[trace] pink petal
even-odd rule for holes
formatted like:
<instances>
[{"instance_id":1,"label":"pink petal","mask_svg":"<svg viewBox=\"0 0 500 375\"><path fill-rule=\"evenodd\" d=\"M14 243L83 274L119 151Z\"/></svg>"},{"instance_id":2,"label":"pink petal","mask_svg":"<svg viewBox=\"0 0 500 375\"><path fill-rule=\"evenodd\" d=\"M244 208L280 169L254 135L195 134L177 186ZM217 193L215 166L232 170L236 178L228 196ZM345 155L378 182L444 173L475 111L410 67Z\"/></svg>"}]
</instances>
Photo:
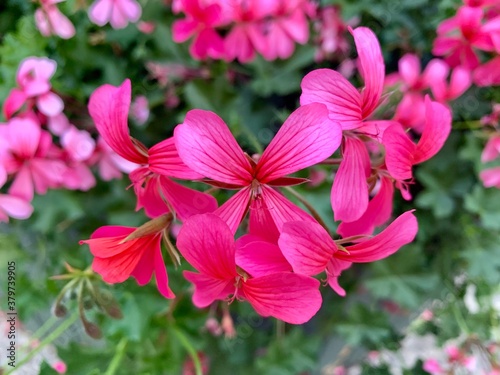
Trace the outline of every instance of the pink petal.
<instances>
[{"instance_id":1,"label":"pink petal","mask_svg":"<svg viewBox=\"0 0 500 375\"><path fill-rule=\"evenodd\" d=\"M300 107L290 115L259 159L256 169L257 173L256 178L262 183L267 183L278 178L291 174L324 160L333 154L340 144L342 137L342 130L338 124L332 122L329 118L326 106L318 103L314 103Z\"/></svg>"},{"instance_id":2,"label":"pink petal","mask_svg":"<svg viewBox=\"0 0 500 375\"><path fill-rule=\"evenodd\" d=\"M213 196L188 188L177 183L164 176L160 176L161 191L181 221L186 221L189 217L198 214L213 212L217 209L217 201Z\"/></svg>"},{"instance_id":3,"label":"pink petal","mask_svg":"<svg viewBox=\"0 0 500 375\"><path fill-rule=\"evenodd\" d=\"M379 104L383 89L385 73L385 66L380 45L373 31L365 27L359 27L351 31L355 42L359 58L360 71L365 83L365 87L362 93L362 98L363 118L367 118L377 108Z\"/></svg>"},{"instance_id":4,"label":"pink petal","mask_svg":"<svg viewBox=\"0 0 500 375\"><path fill-rule=\"evenodd\" d=\"M113 0L95 0L90 7L88 11L89 18L91 22L99 26L103 26L108 23L111 17L114 5Z\"/></svg>"},{"instance_id":5,"label":"pink petal","mask_svg":"<svg viewBox=\"0 0 500 375\"><path fill-rule=\"evenodd\" d=\"M0 212L4 212L9 216L16 219L20 219L20 220L29 218L33 212L33 208L29 201L23 199L12 195L0 194Z\"/></svg>"},{"instance_id":6,"label":"pink petal","mask_svg":"<svg viewBox=\"0 0 500 375\"><path fill-rule=\"evenodd\" d=\"M418 225L417 220L412 211L407 211L401 215L388 226L385 230L373 237L365 241L346 247L348 253L341 251L337 251L334 255L335 258L351 262L362 263L371 262L383 259L391 255L397 251L403 246L413 241L418 231Z\"/></svg>"},{"instance_id":7,"label":"pink petal","mask_svg":"<svg viewBox=\"0 0 500 375\"><path fill-rule=\"evenodd\" d=\"M158 292L159 291L165 298L170 299L175 298L174 294L168 285L168 277L162 254L160 249L156 249L158 250L154 252L154 260L155 274Z\"/></svg>"},{"instance_id":8,"label":"pink petal","mask_svg":"<svg viewBox=\"0 0 500 375\"><path fill-rule=\"evenodd\" d=\"M497 158L500 154L500 134L494 134L494 135L490 137L482 153L481 158L481 162L485 163L488 162L492 161Z\"/></svg>"},{"instance_id":9,"label":"pink petal","mask_svg":"<svg viewBox=\"0 0 500 375\"><path fill-rule=\"evenodd\" d=\"M343 153L343 158L339 168L335 176L331 194L331 201L335 221L340 220L348 222L354 221L360 218L366 210L368 203L368 187L367 178L370 176L371 166L370 158L364 142L356 138L346 137L344 142Z\"/></svg>"},{"instance_id":10,"label":"pink petal","mask_svg":"<svg viewBox=\"0 0 500 375\"><path fill-rule=\"evenodd\" d=\"M237 24L231 29L231 30L224 40L225 60L227 61L231 61L237 58L240 62L245 63L251 61L255 56L255 51L253 46L246 32L246 28Z\"/></svg>"},{"instance_id":11,"label":"pink petal","mask_svg":"<svg viewBox=\"0 0 500 375\"><path fill-rule=\"evenodd\" d=\"M19 111L26 101L27 99L25 93L21 90L15 88L10 91L8 96L5 100L3 106L3 112L6 119L8 120L18 111Z\"/></svg>"},{"instance_id":12,"label":"pink petal","mask_svg":"<svg viewBox=\"0 0 500 375\"><path fill-rule=\"evenodd\" d=\"M281 231L284 223L291 221L310 221L315 222L315 220L307 213L298 207L281 194L272 188L262 184L262 194L261 196L265 203L262 207L258 207L257 209L267 209L275 224L279 231Z\"/></svg>"},{"instance_id":13,"label":"pink petal","mask_svg":"<svg viewBox=\"0 0 500 375\"><path fill-rule=\"evenodd\" d=\"M44 10L42 8L37 8L34 15L35 21L35 23L41 34L46 37L51 35L52 33L51 27L46 14Z\"/></svg>"},{"instance_id":14,"label":"pink petal","mask_svg":"<svg viewBox=\"0 0 500 375\"><path fill-rule=\"evenodd\" d=\"M253 277L259 277L280 272L291 272L292 268L283 255L279 247L274 244L260 240L254 241L255 237L250 239L249 242L245 243L245 235L236 242L236 264Z\"/></svg>"},{"instance_id":15,"label":"pink petal","mask_svg":"<svg viewBox=\"0 0 500 375\"><path fill-rule=\"evenodd\" d=\"M31 172L28 166L23 166L17 173L9 189L9 194L23 199L29 202L33 201L34 193L34 186L32 177Z\"/></svg>"},{"instance_id":16,"label":"pink petal","mask_svg":"<svg viewBox=\"0 0 500 375\"><path fill-rule=\"evenodd\" d=\"M144 164L148 161L147 156L140 152L133 143L130 137L128 127L128 115L131 99L131 85L130 80L126 79L121 86L117 87L107 84L100 87L93 92L90 98L88 106L89 112L93 120L100 135L113 150L118 154L129 161L139 164Z\"/></svg>"},{"instance_id":17,"label":"pink petal","mask_svg":"<svg viewBox=\"0 0 500 375\"><path fill-rule=\"evenodd\" d=\"M433 102L426 96L426 123L421 137L416 147L414 158L414 164L417 164L426 161L436 154L443 146L451 131L451 112L447 107L437 102Z\"/></svg>"},{"instance_id":18,"label":"pink petal","mask_svg":"<svg viewBox=\"0 0 500 375\"><path fill-rule=\"evenodd\" d=\"M46 93L37 97L36 103L38 108L44 115L49 116L55 116L61 113L64 108L64 104L61 98L57 95L51 92Z\"/></svg>"},{"instance_id":19,"label":"pink petal","mask_svg":"<svg viewBox=\"0 0 500 375\"><path fill-rule=\"evenodd\" d=\"M338 279L343 271L349 268L352 264L352 262L345 261L334 258L332 258L328 264L326 272L327 274L327 280L330 287L339 295L343 297L346 295L345 290L338 284Z\"/></svg>"},{"instance_id":20,"label":"pink petal","mask_svg":"<svg viewBox=\"0 0 500 375\"><path fill-rule=\"evenodd\" d=\"M248 187L243 189L238 192L228 200L214 212L217 215L228 225L232 232L232 233L236 233L239 225L243 219L248 210L249 204L251 200L251 189Z\"/></svg>"},{"instance_id":21,"label":"pink petal","mask_svg":"<svg viewBox=\"0 0 500 375\"><path fill-rule=\"evenodd\" d=\"M35 186L35 191L39 194L45 194L48 188L53 188L58 187L59 184L63 182L63 175L67 168L65 164L62 161L58 160L40 159L38 158L31 161L31 168L33 179Z\"/></svg>"},{"instance_id":22,"label":"pink petal","mask_svg":"<svg viewBox=\"0 0 500 375\"><path fill-rule=\"evenodd\" d=\"M216 300L223 300L231 294L230 288L233 292L236 288L233 286L234 280L232 279L228 280L224 279L220 279L209 276L188 271L183 271L184 277L189 281L194 284L195 288L193 296L193 304L198 308L203 308L208 306Z\"/></svg>"},{"instance_id":23,"label":"pink petal","mask_svg":"<svg viewBox=\"0 0 500 375\"><path fill-rule=\"evenodd\" d=\"M492 168L486 169L480 172L479 176L482 181L484 186L487 188L491 187L495 187L500 189L500 167L494 167Z\"/></svg>"},{"instance_id":24,"label":"pink petal","mask_svg":"<svg viewBox=\"0 0 500 375\"><path fill-rule=\"evenodd\" d=\"M172 37L174 42L179 43L185 42L187 40L195 33L198 26L199 26L199 22L195 20L189 20L177 20L173 22L172 29Z\"/></svg>"},{"instance_id":25,"label":"pink petal","mask_svg":"<svg viewBox=\"0 0 500 375\"><path fill-rule=\"evenodd\" d=\"M469 70L459 66L454 69L451 75L450 85L449 90L449 100L453 100L459 97L471 86L472 82L471 72Z\"/></svg>"},{"instance_id":26,"label":"pink petal","mask_svg":"<svg viewBox=\"0 0 500 375\"><path fill-rule=\"evenodd\" d=\"M235 261L235 247L233 235L229 228L224 221L214 214L204 214L193 216L184 223L177 238L177 247L186 260L196 269L201 273L207 276L221 280L225 280L234 279L237 275Z\"/></svg>"},{"instance_id":27,"label":"pink petal","mask_svg":"<svg viewBox=\"0 0 500 375\"><path fill-rule=\"evenodd\" d=\"M394 190L393 182L388 178L382 177L380 181L380 188L376 195L369 201L367 209L364 213L358 220L351 222L343 222L338 226L337 231L343 238L362 234L367 235L371 235L376 227L385 223L390 217L392 213L392 205Z\"/></svg>"},{"instance_id":28,"label":"pink petal","mask_svg":"<svg viewBox=\"0 0 500 375\"><path fill-rule=\"evenodd\" d=\"M160 194L161 185L159 176L155 176L145 181L144 187L138 186L134 186L138 201L137 202L136 211L143 207L147 216L151 218L155 218L167 213L171 211L169 207L164 200L164 197Z\"/></svg>"},{"instance_id":29,"label":"pink petal","mask_svg":"<svg viewBox=\"0 0 500 375\"><path fill-rule=\"evenodd\" d=\"M13 118L8 124L7 141L11 150L18 158L25 159L29 159L33 158L38 148L41 136L41 130L40 125L36 123L30 118L21 118Z\"/></svg>"},{"instance_id":30,"label":"pink petal","mask_svg":"<svg viewBox=\"0 0 500 375\"><path fill-rule=\"evenodd\" d=\"M406 84L410 87L414 86L417 82L419 78L420 74L420 60L417 55L411 54L406 54L398 61L399 72Z\"/></svg>"},{"instance_id":31,"label":"pink petal","mask_svg":"<svg viewBox=\"0 0 500 375\"><path fill-rule=\"evenodd\" d=\"M177 151L175 144L175 139L171 137L155 145L149 149L149 168L152 172L166 176L171 177L190 180L195 179L202 179L204 176L192 170L183 163Z\"/></svg>"},{"instance_id":32,"label":"pink petal","mask_svg":"<svg viewBox=\"0 0 500 375\"><path fill-rule=\"evenodd\" d=\"M137 281L137 282L141 287L149 283L152 277L154 271L155 265L155 255L151 249L145 252L134 269L131 274Z\"/></svg>"},{"instance_id":33,"label":"pink petal","mask_svg":"<svg viewBox=\"0 0 500 375\"><path fill-rule=\"evenodd\" d=\"M497 56L484 64L476 68L473 75L473 80L475 84L481 87L500 85L500 56Z\"/></svg>"},{"instance_id":34,"label":"pink petal","mask_svg":"<svg viewBox=\"0 0 500 375\"><path fill-rule=\"evenodd\" d=\"M305 44L309 38L309 25L304 13L302 9L296 9L293 13L286 18L281 21L281 26L291 38L300 44Z\"/></svg>"},{"instance_id":35,"label":"pink petal","mask_svg":"<svg viewBox=\"0 0 500 375\"><path fill-rule=\"evenodd\" d=\"M324 271L333 254L337 251L337 246L328 233L321 225L311 222L306 222L297 221L284 224L283 229L278 242L280 248L288 262L292 265L294 272L311 276L318 274Z\"/></svg>"},{"instance_id":36,"label":"pink petal","mask_svg":"<svg viewBox=\"0 0 500 375\"><path fill-rule=\"evenodd\" d=\"M205 176L221 182L243 186L250 184L253 179L252 174L252 167L234 138L229 129L222 119L213 112L201 110L192 110L187 113L184 123L176 127L174 132L176 147L183 162L193 170Z\"/></svg>"},{"instance_id":37,"label":"pink petal","mask_svg":"<svg viewBox=\"0 0 500 375\"><path fill-rule=\"evenodd\" d=\"M244 296L259 314L265 317L271 316L292 324L301 324L310 320L317 312L321 306L322 301L320 293L318 289L320 284L318 280L302 275L290 273L278 273L247 280L242 286L242 292Z\"/></svg>"},{"instance_id":38,"label":"pink petal","mask_svg":"<svg viewBox=\"0 0 500 375\"><path fill-rule=\"evenodd\" d=\"M57 65L55 61L45 57L40 58L36 57L28 57L22 61L19 67L17 74L17 79L20 86L24 87L23 83L30 82L34 79L38 82L48 82L56 71ZM48 87L50 88L50 84Z\"/></svg>"},{"instance_id":39,"label":"pink petal","mask_svg":"<svg viewBox=\"0 0 500 375\"><path fill-rule=\"evenodd\" d=\"M142 13L142 9L139 3L135 0L119 0L118 5L124 15L127 17L128 21L135 23L136 22L140 19Z\"/></svg>"},{"instance_id":40,"label":"pink petal","mask_svg":"<svg viewBox=\"0 0 500 375\"><path fill-rule=\"evenodd\" d=\"M396 124L386 129L382 140L386 150L386 155L385 160L387 168L392 177L398 180L404 180L412 178L412 167L414 163L414 154L416 151L416 145L410 140L408 136L400 125Z\"/></svg>"},{"instance_id":41,"label":"pink petal","mask_svg":"<svg viewBox=\"0 0 500 375\"><path fill-rule=\"evenodd\" d=\"M56 6L54 6L49 8L47 12L47 16L51 26L54 33L55 34L64 39L68 39L74 36L76 32L74 26L68 18L62 13L59 10Z\"/></svg>"},{"instance_id":42,"label":"pink petal","mask_svg":"<svg viewBox=\"0 0 500 375\"><path fill-rule=\"evenodd\" d=\"M276 244L278 240L279 236L279 232L269 211L264 200L256 200L252 200L250 205L249 226L248 230L249 234L255 235L269 242Z\"/></svg>"},{"instance_id":43,"label":"pink petal","mask_svg":"<svg viewBox=\"0 0 500 375\"><path fill-rule=\"evenodd\" d=\"M362 119L362 101L360 93L353 87L351 83L338 72L328 69L317 69L307 74L303 79L301 84L302 92L300 99L300 104L304 105L316 102L326 104L331 119L340 123L342 129L347 130L359 127Z\"/></svg>"}]
</instances>

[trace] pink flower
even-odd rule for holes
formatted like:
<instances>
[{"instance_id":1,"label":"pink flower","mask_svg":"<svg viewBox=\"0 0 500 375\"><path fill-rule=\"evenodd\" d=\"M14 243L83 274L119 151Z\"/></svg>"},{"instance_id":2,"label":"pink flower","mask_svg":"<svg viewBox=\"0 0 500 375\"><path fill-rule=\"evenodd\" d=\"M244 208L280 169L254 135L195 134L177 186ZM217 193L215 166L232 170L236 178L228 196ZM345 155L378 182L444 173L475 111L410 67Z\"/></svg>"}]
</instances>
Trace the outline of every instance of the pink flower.
<instances>
[{"instance_id":1,"label":"pink flower","mask_svg":"<svg viewBox=\"0 0 500 375\"><path fill-rule=\"evenodd\" d=\"M483 184L486 188L493 187L500 189L500 167L495 167L487 169L486 169L480 172L479 176L483 183Z\"/></svg>"},{"instance_id":2,"label":"pink flower","mask_svg":"<svg viewBox=\"0 0 500 375\"><path fill-rule=\"evenodd\" d=\"M184 223L177 241L177 245L182 255L199 273L188 271L183 272L185 278L194 284L193 304L200 308L208 306L216 300L224 300L232 295L231 299L246 299L257 312L264 317L272 316L292 324L301 324L306 322L319 310L321 303L321 296L318 289L319 281L303 275L291 273L288 264L279 260L271 263L265 258L271 254L281 254L277 246L260 241L239 244L234 242L232 231L222 219L213 214L196 215ZM239 254L246 256L242 263Z\"/></svg>"},{"instance_id":3,"label":"pink flower","mask_svg":"<svg viewBox=\"0 0 500 375\"><path fill-rule=\"evenodd\" d=\"M9 217L22 220L30 217L33 211L33 207L29 202L22 198L9 194L0 194L0 222L9 222Z\"/></svg>"},{"instance_id":4,"label":"pink flower","mask_svg":"<svg viewBox=\"0 0 500 375\"><path fill-rule=\"evenodd\" d=\"M35 122L32 118L14 118L5 125L2 132L8 145L8 154L4 157L3 164L9 174L16 174L8 192L27 201L32 201L35 190L37 194L45 194L48 189L58 187L62 180L62 175L66 167L62 161L49 158L49 152L52 146L52 136L47 132L41 130L40 125Z\"/></svg>"},{"instance_id":5,"label":"pink flower","mask_svg":"<svg viewBox=\"0 0 500 375\"><path fill-rule=\"evenodd\" d=\"M492 161L498 157L500 156L500 133L494 133L489 139L481 155L481 162L485 163L488 162Z\"/></svg>"},{"instance_id":6,"label":"pink flower","mask_svg":"<svg viewBox=\"0 0 500 375\"><path fill-rule=\"evenodd\" d=\"M72 38L75 34L75 28L71 22L64 14L59 11L56 4L65 0L40 0L41 8L38 8L35 12L35 21L40 33L44 36L56 35L64 39Z\"/></svg>"},{"instance_id":7,"label":"pink flower","mask_svg":"<svg viewBox=\"0 0 500 375\"><path fill-rule=\"evenodd\" d=\"M475 84L481 87L496 86L500 85L500 56L498 56L485 63L481 65L474 70L473 76L473 80Z\"/></svg>"},{"instance_id":8,"label":"pink flower","mask_svg":"<svg viewBox=\"0 0 500 375\"><path fill-rule=\"evenodd\" d=\"M103 85L93 92L89 101L89 111L99 133L112 150L129 162L141 165L130 174L138 199L138 208L144 207L147 214L151 216L154 211L155 216L173 210L182 221L193 214L211 212L217 207L215 197L185 187L173 181L169 178L190 179L198 179L202 176L188 168L180 159L175 146L173 138L167 139L148 149L137 140L130 138L127 121L131 100L131 81L127 80L120 86Z\"/></svg>"},{"instance_id":9,"label":"pink flower","mask_svg":"<svg viewBox=\"0 0 500 375\"><path fill-rule=\"evenodd\" d=\"M459 97L472 85L472 78L469 70L461 66L457 66L452 70L449 85L447 82L447 78L450 71L448 64L442 60L438 59L432 59L429 63L426 69L428 72L428 83L434 97L439 102L446 103Z\"/></svg>"},{"instance_id":10,"label":"pink flower","mask_svg":"<svg viewBox=\"0 0 500 375\"><path fill-rule=\"evenodd\" d=\"M70 126L61 136L60 142L63 148L73 161L85 161L91 157L95 149L96 145L94 140L88 132L84 130L79 130L74 126Z\"/></svg>"},{"instance_id":11,"label":"pink flower","mask_svg":"<svg viewBox=\"0 0 500 375\"><path fill-rule=\"evenodd\" d=\"M421 136L419 142L415 144L404 130L399 124L392 125L385 130L383 137L383 141L386 151L386 163L387 169L393 178L400 181L406 180L412 178L412 167L427 160L436 154L443 146L451 130L451 113L449 109L440 103L433 102L426 96L426 122Z\"/></svg>"},{"instance_id":12,"label":"pink flower","mask_svg":"<svg viewBox=\"0 0 500 375\"><path fill-rule=\"evenodd\" d=\"M97 164L99 174L102 180L109 181L113 179L117 179L122 177L122 173L126 173L128 174L140 166L137 164L130 162L114 152L103 139L102 137L99 137L97 143L96 149L92 157L88 162L91 165Z\"/></svg>"},{"instance_id":13,"label":"pink flower","mask_svg":"<svg viewBox=\"0 0 500 375\"><path fill-rule=\"evenodd\" d=\"M80 241L80 244L88 244L94 259L92 263L92 268L96 273L100 274L105 282L112 283L121 283L132 275L141 286L147 284L155 272L158 290L166 299L175 297L168 285L168 277L161 251L161 230L137 237L129 238L137 228L118 226L103 226L93 232L90 239Z\"/></svg>"},{"instance_id":14,"label":"pink flower","mask_svg":"<svg viewBox=\"0 0 500 375\"><path fill-rule=\"evenodd\" d=\"M445 56L445 60L451 67L462 66L471 71L479 65L479 59L474 49L489 51L493 51L493 44L489 33L484 30L483 20L484 14L482 9L468 6L461 6L455 16L444 21L439 25L437 31L438 37L435 39L432 53L437 56Z\"/></svg>"},{"instance_id":15,"label":"pink flower","mask_svg":"<svg viewBox=\"0 0 500 375\"><path fill-rule=\"evenodd\" d=\"M319 30L319 46L314 59L319 62L325 59L331 58L335 52L346 53L349 51L349 44L345 36L348 29L347 25L343 20L341 16L340 6L328 6L320 8L319 15L320 18L318 26Z\"/></svg>"},{"instance_id":16,"label":"pink flower","mask_svg":"<svg viewBox=\"0 0 500 375\"><path fill-rule=\"evenodd\" d=\"M423 366L423 370L433 375L436 375L445 374L446 372L442 367L438 361L434 359L428 359L424 362Z\"/></svg>"},{"instance_id":17,"label":"pink flower","mask_svg":"<svg viewBox=\"0 0 500 375\"><path fill-rule=\"evenodd\" d=\"M56 68L56 62L47 58L30 57L22 61L17 72L16 80L19 88L13 89L10 93L4 104L4 114L7 119L11 118L15 112L19 111L24 104L28 101L28 110L35 104L40 112L47 116L56 116L62 112L64 105L60 97L51 91L51 85L49 81L55 72Z\"/></svg>"},{"instance_id":18,"label":"pink flower","mask_svg":"<svg viewBox=\"0 0 500 375\"><path fill-rule=\"evenodd\" d=\"M137 25L138 30L145 34L151 34L155 31L156 27L156 24L153 22L140 21Z\"/></svg>"},{"instance_id":19,"label":"pink flower","mask_svg":"<svg viewBox=\"0 0 500 375\"><path fill-rule=\"evenodd\" d=\"M135 0L97 0L89 7L88 14L91 22L99 26L103 26L109 22L112 28L117 29L125 28L129 22L135 23L139 20L142 12L140 4Z\"/></svg>"},{"instance_id":20,"label":"pink flower","mask_svg":"<svg viewBox=\"0 0 500 375\"><path fill-rule=\"evenodd\" d=\"M347 269L353 263L364 263L376 261L388 257L405 245L412 242L418 230L417 220L410 210L401 215L382 232L371 238L357 241L354 245L344 246L336 243L322 226L313 222L289 222L284 224L278 243L283 255L291 265L295 273L312 276L326 271L329 285L341 296L345 296L345 290L338 285L338 278L343 270Z\"/></svg>"},{"instance_id":21,"label":"pink flower","mask_svg":"<svg viewBox=\"0 0 500 375\"><path fill-rule=\"evenodd\" d=\"M139 125L144 125L148 119L150 114L149 107L149 103L147 98L143 95L139 95L134 100L131 105L131 115L135 122Z\"/></svg>"},{"instance_id":22,"label":"pink flower","mask_svg":"<svg viewBox=\"0 0 500 375\"><path fill-rule=\"evenodd\" d=\"M196 59L205 59L209 57L216 59L224 57L224 43L222 37L216 32L215 28L223 23L222 10L221 5L214 3L205 6L201 0L182 0L182 9L186 14L186 18L182 20L176 20L172 27L172 34L174 42L181 43L194 36L190 49L191 56Z\"/></svg>"},{"instance_id":23,"label":"pink flower","mask_svg":"<svg viewBox=\"0 0 500 375\"><path fill-rule=\"evenodd\" d=\"M184 163L193 170L213 180L206 182L220 187L240 190L215 212L225 220L234 233L251 205L253 210L268 210L273 223L280 230L284 222L291 220L313 220L310 216L289 201L276 191L274 187L293 185L305 180L286 176L324 160L336 150L341 140L341 131L338 125L329 120L326 108L323 104L314 103L306 106L302 106L291 114L264 152L257 163L245 155L222 119L212 112L200 110L192 110L187 113L184 123L175 128L174 137L179 154Z\"/></svg>"}]
</instances>

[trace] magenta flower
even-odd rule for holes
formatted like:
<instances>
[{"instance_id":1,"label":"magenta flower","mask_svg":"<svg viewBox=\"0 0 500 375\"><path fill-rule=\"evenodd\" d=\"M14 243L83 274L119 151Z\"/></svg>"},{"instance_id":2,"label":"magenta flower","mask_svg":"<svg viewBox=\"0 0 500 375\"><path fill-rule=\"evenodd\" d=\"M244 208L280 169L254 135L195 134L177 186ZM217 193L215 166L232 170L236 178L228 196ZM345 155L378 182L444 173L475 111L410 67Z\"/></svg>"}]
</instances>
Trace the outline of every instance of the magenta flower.
<instances>
[{"instance_id":1,"label":"magenta flower","mask_svg":"<svg viewBox=\"0 0 500 375\"><path fill-rule=\"evenodd\" d=\"M122 283L132 275L137 281L140 286L147 284L151 279L155 272L157 286L160 293L166 298L173 298L175 297L168 285L168 277L161 251L161 231L131 239L127 239L137 228L118 226L103 226L93 232L90 239L80 241L80 244L88 244L91 252L94 257L92 264L92 268L96 273L100 274L105 282L112 283Z\"/></svg>"},{"instance_id":2,"label":"magenta flower","mask_svg":"<svg viewBox=\"0 0 500 375\"><path fill-rule=\"evenodd\" d=\"M264 317L272 316L292 324L301 324L311 319L321 306L321 295L319 291L319 281L309 277L292 273L288 264L283 258L277 246L261 241L235 243L232 232L223 220L212 214L196 215L185 222L179 234L177 245L182 255L199 273L188 271L183 272L186 279L194 284L193 304L200 308L208 306L217 300L224 300L231 296L230 300L239 299L246 299L257 312ZM276 260L272 260L273 253L277 256Z\"/></svg>"},{"instance_id":3,"label":"magenta flower","mask_svg":"<svg viewBox=\"0 0 500 375\"><path fill-rule=\"evenodd\" d=\"M117 179L122 177L122 173L126 173L128 174L140 166L125 159L113 151L101 136L97 141L96 150L88 162L91 166L97 164L98 172L102 180L109 181L113 179Z\"/></svg>"},{"instance_id":4,"label":"magenta flower","mask_svg":"<svg viewBox=\"0 0 500 375\"><path fill-rule=\"evenodd\" d=\"M437 56L445 56L445 60L451 67L462 66L471 71L479 65L479 59L474 49L486 51L492 51L494 47L489 33L485 31L483 22L484 14L484 9L466 6L460 7L455 16L444 21L438 26L437 33L438 35L434 42L432 53Z\"/></svg>"},{"instance_id":5,"label":"magenta flower","mask_svg":"<svg viewBox=\"0 0 500 375\"><path fill-rule=\"evenodd\" d=\"M64 39L72 38L75 34L75 29L71 21L58 9L57 4L65 0L40 0L41 7L35 11L35 22L41 34L44 36L56 35Z\"/></svg>"},{"instance_id":6,"label":"magenta flower","mask_svg":"<svg viewBox=\"0 0 500 375\"><path fill-rule=\"evenodd\" d=\"M441 103L446 103L459 97L472 85L472 79L471 72L467 69L461 66L457 66L451 71L450 82L447 84L447 78L450 72L450 69L447 63L439 59L432 59L429 63L426 69L429 71L428 83L434 98Z\"/></svg>"},{"instance_id":7,"label":"magenta flower","mask_svg":"<svg viewBox=\"0 0 500 375\"><path fill-rule=\"evenodd\" d=\"M300 108L293 112L285 122L264 152L257 163L247 156L237 143L226 124L215 113L201 110L192 110L187 113L184 123L175 128L174 137L179 154L183 162L194 171L213 180L208 183L225 188L240 190L215 212L225 220L234 234L251 204L257 210L268 210L273 223L280 230L284 222L291 220L313 220L310 216L297 207L276 191L274 187L293 185L304 181L300 179L292 178L286 176L313 165L327 158L338 148L341 138L341 128L329 119L326 107L322 104L314 103Z\"/></svg>"},{"instance_id":8,"label":"magenta flower","mask_svg":"<svg viewBox=\"0 0 500 375\"><path fill-rule=\"evenodd\" d=\"M96 0L90 7L88 11L89 19L95 24L99 26L103 26L109 22L112 28L117 29L125 28L129 22L135 23L139 20L142 12L140 4L135 0Z\"/></svg>"},{"instance_id":9,"label":"magenta flower","mask_svg":"<svg viewBox=\"0 0 500 375\"><path fill-rule=\"evenodd\" d=\"M7 194L0 194L0 222L9 222L9 216L18 219L26 219L30 217L33 211L32 205L27 201L22 198ZM4 185L7 180L7 173L3 166L0 163L0 188Z\"/></svg>"},{"instance_id":10,"label":"magenta flower","mask_svg":"<svg viewBox=\"0 0 500 375\"><path fill-rule=\"evenodd\" d=\"M397 180L402 181L407 180L412 178L412 167L429 159L437 153L443 146L451 130L451 112L447 107L437 102L433 102L426 96L426 122L420 139L416 145L404 130L401 125L397 124L391 126L385 130L382 141L386 150L386 156L385 158L387 169L392 177Z\"/></svg>"},{"instance_id":11,"label":"magenta flower","mask_svg":"<svg viewBox=\"0 0 500 375\"><path fill-rule=\"evenodd\" d=\"M336 243L325 229L317 223L309 222L289 222L284 224L278 243L283 255L291 265L295 273L313 276L326 271L329 285L341 296L345 296L345 292L339 285L337 280L343 270L347 269L353 263L363 263L372 262L386 258L399 250L402 246L412 242L418 230L418 223L412 212L408 211L400 216L383 231L372 238L359 240L353 245L345 246Z\"/></svg>"},{"instance_id":12,"label":"magenta flower","mask_svg":"<svg viewBox=\"0 0 500 375\"><path fill-rule=\"evenodd\" d=\"M200 0L182 0L182 9L186 15L185 19L175 21L172 27L172 34L173 40L177 43L182 43L194 36L194 38L190 46L190 54L196 59L205 59L209 57L217 59L224 57L224 43L222 38L214 28L223 24L223 18L222 9L220 5L216 3L206 5Z\"/></svg>"},{"instance_id":13,"label":"magenta flower","mask_svg":"<svg viewBox=\"0 0 500 375\"><path fill-rule=\"evenodd\" d=\"M477 67L474 71L473 76L473 80L475 84L481 87L496 86L500 85L500 56L497 56L489 61Z\"/></svg>"},{"instance_id":14,"label":"magenta flower","mask_svg":"<svg viewBox=\"0 0 500 375\"><path fill-rule=\"evenodd\" d=\"M182 221L193 214L211 212L217 207L216 199L210 195L182 186L169 178L189 179L197 179L203 176L188 168L179 157L172 137L167 139L148 149L138 141L130 137L127 119L131 101L131 85L129 80L125 80L121 86L104 85L94 91L89 100L89 111L101 136L111 149L126 160L141 166L129 174L138 198L138 208L144 207L148 215L154 217L173 210ZM161 198L158 188L166 199Z\"/></svg>"},{"instance_id":15,"label":"magenta flower","mask_svg":"<svg viewBox=\"0 0 500 375\"><path fill-rule=\"evenodd\" d=\"M16 80L19 88L12 89L4 104L4 114L7 119L11 118L26 102L30 110L35 103L40 112L47 116L55 116L61 113L64 107L63 102L60 97L51 91L51 87L50 80L55 72L57 66L56 62L50 59L46 58L29 57L21 62L17 72Z\"/></svg>"}]
</instances>

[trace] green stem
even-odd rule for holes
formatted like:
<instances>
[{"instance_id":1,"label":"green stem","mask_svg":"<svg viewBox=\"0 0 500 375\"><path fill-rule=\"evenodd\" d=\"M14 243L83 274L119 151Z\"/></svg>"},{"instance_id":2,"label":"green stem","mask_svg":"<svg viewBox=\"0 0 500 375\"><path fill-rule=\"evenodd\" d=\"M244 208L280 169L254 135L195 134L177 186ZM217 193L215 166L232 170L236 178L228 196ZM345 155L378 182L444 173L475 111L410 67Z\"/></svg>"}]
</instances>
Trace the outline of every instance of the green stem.
<instances>
[{"instance_id":1,"label":"green stem","mask_svg":"<svg viewBox=\"0 0 500 375\"><path fill-rule=\"evenodd\" d=\"M49 319L32 335L31 339L37 339L45 335L48 330L52 327L57 320L57 318L53 315L51 315Z\"/></svg>"},{"instance_id":2,"label":"green stem","mask_svg":"<svg viewBox=\"0 0 500 375\"><path fill-rule=\"evenodd\" d=\"M201 363L199 358L195 349L191 344L185 334L177 328L173 327L172 331L180 342L183 347L185 348L192 359L194 364L195 370L196 375L203 375Z\"/></svg>"},{"instance_id":3,"label":"green stem","mask_svg":"<svg viewBox=\"0 0 500 375\"><path fill-rule=\"evenodd\" d=\"M109 366L104 375L114 375L117 371L120 364L125 354L125 350L128 343L128 339L124 338L122 338L118 345L114 356Z\"/></svg>"},{"instance_id":4,"label":"green stem","mask_svg":"<svg viewBox=\"0 0 500 375\"><path fill-rule=\"evenodd\" d=\"M17 366L11 369L4 374L8 375L17 370L32 359L32 358L46 346L51 343L55 340L63 333L77 320L78 316L78 312L76 311L66 320L61 324L48 336L43 340L41 342L38 347L37 347L26 355L17 365Z\"/></svg>"}]
</instances>

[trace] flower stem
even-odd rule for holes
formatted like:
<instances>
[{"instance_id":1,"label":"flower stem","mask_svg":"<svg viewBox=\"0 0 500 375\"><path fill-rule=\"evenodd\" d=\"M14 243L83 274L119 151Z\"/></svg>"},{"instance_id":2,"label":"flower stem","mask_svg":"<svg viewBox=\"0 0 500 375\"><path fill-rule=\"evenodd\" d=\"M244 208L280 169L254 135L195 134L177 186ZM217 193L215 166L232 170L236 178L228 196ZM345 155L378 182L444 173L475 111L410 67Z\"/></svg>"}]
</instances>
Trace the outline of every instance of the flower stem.
<instances>
[{"instance_id":1,"label":"flower stem","mask_svg":"<svg viewBox=\"0 0 500 375\"><path fill-rule=\"evenodd\" d=\"M170 328L174 334L177 338L183 347L186 349L192 360L195 368L195 374L198 375L203 375L203 373L201 363L199 358L195 349L189 341L185 334L182 331L175 327Z\"/></svg>"},{"instance_id":2,"label":"flower stem","mask_svg":"<svg viewBox=\"0 0 500 375\"><path fill-rule=\"evenodd\" d=\"M128 343L128 339L124 338L122 338L122 340L118 343L116 351L114 356L109 366L104 375L114 375L117 371L120 364L125 354L125 350Z\"/></svg>"}]
</instances>

